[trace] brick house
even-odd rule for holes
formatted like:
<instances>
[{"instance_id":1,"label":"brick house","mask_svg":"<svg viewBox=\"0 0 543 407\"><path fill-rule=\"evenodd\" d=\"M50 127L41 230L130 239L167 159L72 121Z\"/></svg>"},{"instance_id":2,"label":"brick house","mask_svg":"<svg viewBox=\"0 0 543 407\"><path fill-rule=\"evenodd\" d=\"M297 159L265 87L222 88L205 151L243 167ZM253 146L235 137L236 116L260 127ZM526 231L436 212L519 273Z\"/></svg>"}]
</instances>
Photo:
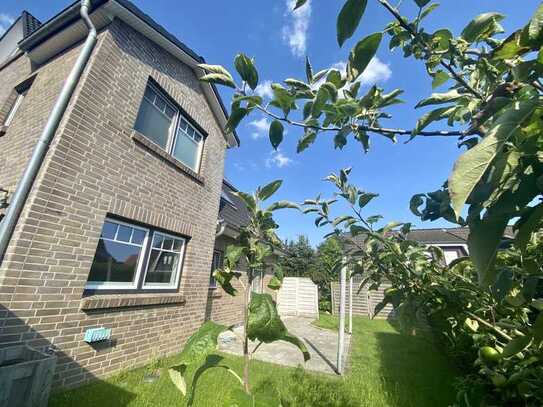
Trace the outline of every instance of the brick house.
<instances>
[{"instance_id":1,"label":"brick house","mask_svg":"<svg viewBox=\"0 0 543 407\"><path fill-rule=\"evenodd\" d=\"M96 44L64 114L22 210L0 265L0 345L23 342L38 348L53 347L58 356L54 387L71 387L120 370L142 365L154 358L180 351L186 339L207 319L233 324L242 320L239 299L227 296L210 278L211 269L221 264L224 249L247 219L244 205L231 193L236 189L223 179L225 149L238 146L237 136L223 131L228 116L214 87L197 80L204 73L196 66L204 60L127 0L92 0L91 19L98 31ZM12 193L17 186L64 83L81 50L88 31L79 14L79 0L43 24L25 12L0 39L0 189L0 215L10 208ZM111 341L94 344L83 341L86 330L97 327L111 328Z\"/></svg>"}]
</instances>

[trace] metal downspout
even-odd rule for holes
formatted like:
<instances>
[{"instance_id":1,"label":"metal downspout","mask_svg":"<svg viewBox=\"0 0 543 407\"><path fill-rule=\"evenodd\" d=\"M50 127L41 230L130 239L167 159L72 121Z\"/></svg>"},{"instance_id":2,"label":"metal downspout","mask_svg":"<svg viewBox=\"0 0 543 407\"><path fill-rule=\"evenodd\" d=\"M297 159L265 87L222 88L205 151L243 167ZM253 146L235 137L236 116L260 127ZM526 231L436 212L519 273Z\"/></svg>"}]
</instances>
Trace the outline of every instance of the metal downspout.
<instances>
[{"instance_id":1,"label":"metal downspout","mask_svg":"<svg viewBox=\"0 0 543 407\"><path fill-rule=\"evenodd\" d=\"M0 265L3 260L11 238L19 219L27 198L41 167L48 150L78 83L91 55L97 41L97 31L89 17L89 12L91 4L91 0L82 0L80 14L89 30L88 36L78 57L65 83L53 108L28 164L17 186L5 215L0 225Z\"/></svg>"}]
</instances>

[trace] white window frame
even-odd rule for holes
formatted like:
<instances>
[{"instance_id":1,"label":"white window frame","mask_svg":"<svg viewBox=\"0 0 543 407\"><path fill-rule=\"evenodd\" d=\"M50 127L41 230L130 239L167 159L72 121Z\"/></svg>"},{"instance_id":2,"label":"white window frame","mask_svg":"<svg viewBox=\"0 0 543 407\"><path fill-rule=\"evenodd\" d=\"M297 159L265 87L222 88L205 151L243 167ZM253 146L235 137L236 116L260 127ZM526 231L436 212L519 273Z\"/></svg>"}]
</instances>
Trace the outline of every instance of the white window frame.
<instances>
[{"instance_id":1,"label":"white window frame","mask_svg":"<svg viewBox=\"0 0 543 407\"><path fill-rule=\"evenodd\" d=\"M166 144L166 148L161 147L150 139L145 137L151 142L161 149L165 151L181 163L197 173L199 173L202 159L204 142L206 137L195 126L191 124L191 120L181 111L181 109L169 101L168 98L163 91L151 82L148 82L145 89L148 87L171 108L175 111L168 133L168 139ZM173 156L178 139L178 133L182 119L202 138L198 144L197 155L195 163L195 168L192 168L187 164ZM154 105L154 102L152 102L146 97L144 92L143 98L150 102ZM141 108L141 102L140 104L140 110Z\"/></svg>"},{"instance_id":2,"label":"white window frame","mask_svg":"<svg viewBox=\"0 0 543 407\"><path fill-rule=\"evenodd\" d=\"M152 228L148 228L131 223L118 220L110 217L105 217L104 224L107 222L125 226L145 232L145 236L141 247L141 251L138 260L134 277L133 282L129 283L123 282L99 282L87 281L85 288L87 290L105 291L110 290L132 290L141 292L153 290L173 290L178 288L185 258L187 242L186 238L166 233ZM182 247L179 253L179 262L175 271L175 276L172 283L145 283L145 279L148 269L152 247L152 240L156 234L182 241ZM133 243L116 240L119 228L117 231L114 239L104 238L105 240L114 241L133 246L140 246ZM101 235L99 239L104 239Z\"/></svg>"},{"instance_id":3,"label":"white window frame","mask_svg":"<svg viewBox=\"0 0 543 407\"><path fill-rule=\"evenodd\" d=\"M148 241L150 236L150 229L142 227L129 223L110 218L106 218L104 223L109 222L140 230L146 232L145 237L141 246L141 251L139 256L133 281L132 283L120 282L99 282L87 281L85 288L93 290L109 290L132 289L137 289L139 284L142 265L147 254ZM119 230L118 228L114 239L105 238L105 240L113 241L124 244L135 246L140 246L129 242L119 241L116 240ZM101 235L99 239L104 239Z\"/></svg>"},{"instance_id":4,"label":"white window frame","mask_svg":"<svg viewBox=\"0 0 543 407\"><path fill-rule=\"evenodd\" d=\"M148 247L148 251L146 254L147 259L145 267L144 274L142 280L142 289L173 289L177 288L181 274L182 267L186 248L186 239L166 233L158 231L153 231L151 243ZM170 283L146 283L145 280L149 269L149 265L153 248L152 243L156 234L169 238L182 241L182 247L179 254L179 261L175 271L174 277ZM178 253L172 249L172 250L166 250L160 249L160 251L170 252L174 253Z\"/></svg>"},{"instance_id":5,"label":"white window frame","mask_svg":"<svg viewBox=\"0 0 543 407\"><path fill-rule=\"evenodd\" d=\"M12 122L17 112L25 97L26 93L26 91L22 93L18 93L17 97L8 114L4 122L4 126L9 126Z\"/></svg>"}]
</instances>

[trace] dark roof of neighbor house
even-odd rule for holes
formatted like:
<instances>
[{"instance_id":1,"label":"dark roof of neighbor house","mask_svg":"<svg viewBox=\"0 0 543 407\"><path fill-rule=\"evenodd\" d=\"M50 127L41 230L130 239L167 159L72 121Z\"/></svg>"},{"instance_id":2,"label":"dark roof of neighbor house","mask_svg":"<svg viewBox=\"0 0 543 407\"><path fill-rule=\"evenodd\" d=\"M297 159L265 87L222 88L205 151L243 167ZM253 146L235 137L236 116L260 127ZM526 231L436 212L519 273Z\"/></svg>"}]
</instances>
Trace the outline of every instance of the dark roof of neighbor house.
<instances>
[{"instance_id":1,"label":"dark roof of neighbor house","mask_svg":"<svg viewBox=\"0 0 543 407\"><path fill-rule=\"evenodd\" d=\"M248 224L250 218L249 213L245 204L240 198L232 193L238 191L229 181L223 180L221 199L219 213L219 218L224 220L227 225L237 230Z\"/></svg>"},{"instance_id":2,"label":"dark roof of neighbor house","mask_svg":"<svg viewBox=\"0 0 543 407\"><path fill-rule=\"evenodd\" d=\"M25 34L20 43L21 47L26 50L31 49L57 33L75 21L80 18L78 5L82 2L78 0L45 22L42 23L24 10L22 16L26 20L25 25ZM164 28L148 15L136 6L129 0L94 0L91 2L92 12L109 1L114 1L129 11L143 21L168 40L189 55L195 60L201 63L206 63L205 58L197 53ZM210 84L221 108L227 118L229 114L216 86L212 82ZM238 145L240 144L240 140L236 132L232 131Z\"/></svg>"},{"instance_id":3,"label":"dark roof of neighbor house","mask_svg":"<svg viewBox=\"0 0 543 407\"><path fill-rule=\"evenodd\" d=\"M42 23L36 18L26 10L23 10L20 16L14 20L11 24L0 37L0 40L2 40L14 26L18 24L22 18L23 39L30 35L40 27Z\"/></svg>"},{"instance_id":4,"label":"dark roof of neighbor house","mask_svg":"<svg viewBox=\"0 0 543 407\"><path fill-rule=\"evenodd\" d=\"M412 240L427 244L456 244L454 243L463 244L467 243L469 233L469 227L456 227L454 228L440 228L418 229L414 229L409 233L407 237ZM514 238L515 234L513 230L512 226L507 226L503 237L506 239Z\"/></svg>"},{"instance_id":5,"label":"dark roof of neighbor house","mask_svg":"<svg viewBox=\"0 0 543 407\"><path fill-rule=\"evenodd\" d=\"M414 229L409 232L407 236L408 239L424 244L431 245L456 245L454 244L462 245L467 244L467 240L469 235L469 227L455 227L453 228L430 228ZM503 236L505 240L513 239L515 235L512 226L507 226ZM360 240L364 235L360 235Z\"/></svg>"},{"instance_id":6,"label":"dark roof of neighbor house","mask_svg":"<svg viewBox=\"0 0 543 407\"><path fill-rule=\"evenodd\" d=\"M31 14L28 11L24 10L21 15L21 17L23 20L23 38L25 38L29 36L33 33L42 25L41 21L36 18Z\"/></svg>"}]
</instances>

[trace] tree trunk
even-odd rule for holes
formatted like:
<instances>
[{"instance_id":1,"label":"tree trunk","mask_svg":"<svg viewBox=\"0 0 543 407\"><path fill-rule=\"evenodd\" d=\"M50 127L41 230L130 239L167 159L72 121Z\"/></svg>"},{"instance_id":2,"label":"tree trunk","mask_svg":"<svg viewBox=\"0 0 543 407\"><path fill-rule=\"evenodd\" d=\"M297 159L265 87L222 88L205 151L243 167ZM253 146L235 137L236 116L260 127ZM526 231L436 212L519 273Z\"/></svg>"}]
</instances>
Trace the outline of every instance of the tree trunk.
<instances>
[{"instance_id":1,"label":"tree trunk","mask_svg":"<svg viewBox=\"0 0 543 407\"><path fill-rule=\"evenodd\" d=\"M251 286L252 282L250 277L250 273L249 271L248 276L247 286L245 290L244 307L244 330L243 343L244 365L243 379L244 383L244 389L247 394L250 394L249 373L249 368L250 358L248 346L249 344L247 332L248 328L248 308L250 301L251 291L252 287Z\"/></svg>"}]
</instances>

